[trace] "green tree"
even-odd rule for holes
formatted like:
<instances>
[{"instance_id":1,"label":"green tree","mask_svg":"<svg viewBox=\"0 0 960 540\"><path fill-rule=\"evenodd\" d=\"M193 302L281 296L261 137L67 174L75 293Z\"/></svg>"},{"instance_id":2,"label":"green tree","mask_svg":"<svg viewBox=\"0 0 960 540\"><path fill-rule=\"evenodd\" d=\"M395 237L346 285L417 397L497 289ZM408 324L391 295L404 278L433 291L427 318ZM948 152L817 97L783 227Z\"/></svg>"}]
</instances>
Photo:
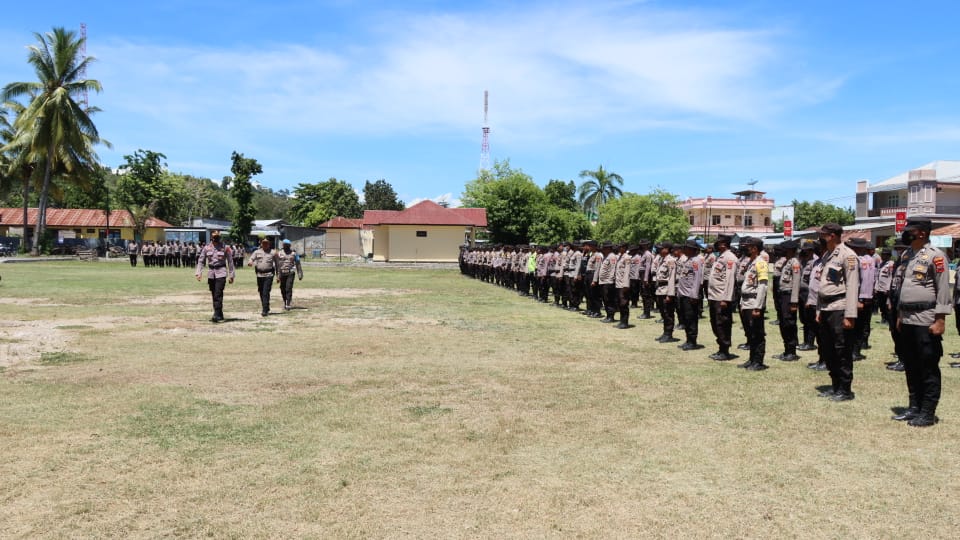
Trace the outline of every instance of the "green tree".
<instances>
[{"instance_id":1,"label":"green tree","mask_svg":"<svg viewBox=\"0 0 960 540\"><path fill-rule=\"evenodd\" d=\"M38 203L38 222L34 233L33 254L39 254L40 239L45 237L46 213L52 177L59 173L80 174L82 170L91 170L98 160L92 146L100 143L109 144L101 139L90 115L100 110L94 107L82 107L75 99L89 91L99 92L101 88L99 81L80 78L94 58L81 55L84 41L73 32L58 27L44 35L35 34L38 44L29 47L28 59L39 80L34 82L13 82L4 87L0 100L5 101L29 96L30 101L15 123L16 137L9 145L23 153L20 157L43 166L43 178Z\"/></svg>"},{"instance_id":2,"label":"green tree","mask_svg":"<svg viewBox=\"0 0 960 540\"><path fill-rule=\"evenodd\" d=\"M680 200L676 195L658 188L649 194L643 195L628 193L617 199L610 201L601 208L600 218L596 226L596 232L598 237L616 242L627 242L634 243L644 238L656 241L668 241L679 242L685 240L689 231L689 223L679 205Z\"/></svg>"},{"instance_id":3,"label":"green tree","mask_svg":"<svg viewBox=\"0 0 960 540\"><path fill-rule=\"evenodd\" d=\"M291 217L297 222L307 227L314 227L334 217L358 218L362 217L362 208L357 194L349 183L331 177L328 181L313 184L301 183L294 190L295 201L291 210Z\"/></svg>"},{"instance_id":4,"label":"green tree","mask_svg":"<svg viewBox=\"0 0 960 540\"><path fill-rule=\"evenodd\" d=\"M364 195L364 210L390 210L399 211L405 209L405 204L399 200L397 195L392 186L385 179L380 179L373 183L366 181L363 191Z\"/></svg>"},{"instance_id":5,"label":"green tree","mask_svg":"<svg viewBox=\"0 0 960 540\"><path fill-rule=\"evenodd\" d=\"M558 208L573 211L577 211L579 207L577 200L577 188L575 182L571 181L566 182L559 180L550 180L543 189L547 199L548 203Z\"/></svg>"},{"instance_id":6,"label":"green tree","mask_svg":"<svg viewBox=\"0 0 960 540\"><path fill-rule=\"evenodd\" d=\"M528 231L529 242L540 245L553 244L563 241L591 238L591 225L583 214L579 211L559 208L551 204L547 204L538 208L535 213L533 222Z\"/></svg>"},{"instance_id":7,"label":"green tree","mask_svg":"<svg viewBox=\"0 0 960 540\"><path fill-rule=\"evenodd\" d=\"M144 235L146 220L156 216L162 219L173 219L174 207L180 203L179 195L166 188L171 184L164 181L166 164L162 160L167 159L164 154L148 150L138 149L134 154L124 156L125 164L121 166L121 173L117 181L116 199L118 205L129 211L135 222L135 236L139 239Z\"/></svg>"},{"instance_id":8,"label":"green tree","mask_svg":"<svg viewBox=\"0 0 960 540\"><path fill-rule=\"evenodd\" d=\"M617 173L606 171L601 164L596 171L582 170L579 176L587 179L579 186L579 203L588 216L598 216L600 207L622 195L623 178Z\"/></svg>"},{"instance_id":9,"label":"green tree","mask_svg":"<svg viewBox=\"0 0 960 540\"><path fill-rule=\"evenodd\" d=\"M254 159L245 157L234 151L231 156L232 162L231 171L233 175L233 180L230 191L237 204L237 208L232 225L230 234L237 241L244 242L250 234L256 214L256 210L253 204L253 188L250 179L255 175L262 173L262 166Z\"/></svg>"},{"instance_id":10,"label":"green tree","mask_svg":"<svg viewBox=\"0 0 960 540\"><path fill-rule=\"evenodd\" d=\"M281 190L277 192L265 187L257 187L254 192L254 205L256 212L257 219L275 219L290 220L289 216L293 202L287 190Z\"/></svg>"},{"instance_id":11,"label":"green tree","mask_svg":"<svg viewBox=\"0 0 960 540\"><path fill-rule=\"evenodd\" d=\"M826 223L837 223L843 226L848 225L852 225L855 221L855 211L851 208L841 208L834 205L818 201L811 203L805 201L801 202L794 199L791 204L794 206L794 230L798 231L814 227L819 227Z\"/></svg>"},{"instance_id":12,"label":"green tree","mask_svg":"<svg viewBox=\"0 0 960 540\"><path fill-rule=\"evenodd\" d=\"M547 206L547 199L542 189L534 183L533 179L521 170L511 168L508 161L495 163L492 171L481 170L479 177L465 185L462 201L465 207L485 208L487 212L489 238L494 242L510 244L524 243L528 241L530 228L536 221L542 207Z\"/></svg>"}]
</instances>

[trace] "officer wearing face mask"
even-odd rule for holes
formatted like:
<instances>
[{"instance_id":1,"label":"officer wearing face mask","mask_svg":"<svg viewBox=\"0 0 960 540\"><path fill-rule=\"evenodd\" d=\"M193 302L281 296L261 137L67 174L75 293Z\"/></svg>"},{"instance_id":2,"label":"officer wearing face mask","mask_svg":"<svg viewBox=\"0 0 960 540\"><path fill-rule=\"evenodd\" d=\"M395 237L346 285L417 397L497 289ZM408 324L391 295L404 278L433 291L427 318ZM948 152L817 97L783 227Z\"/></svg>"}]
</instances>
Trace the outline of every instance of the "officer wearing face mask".
<instances>
[{"instance_id":1,"label":"officer wearing face mask","mask_svg":"<svg viewBox=\"0 0 960 540\"><path fill-rule=\"evenodd\" d=\"M855 399L852 391L853 369L852 346L855 322L858 316L859 276L859 261L855 253L841 241L843 230L839 224L827 223L819 231L819 239L823 252L823 262L816 277L819 284L816 320L819 324L819 343L821 358L827 366L832 382L831 389L821 392L820 396L839 402Z\"/></svg>"},{"instance_id":2,"label":"officer wearing face mask","mask_svg":"<svg viewBox=\"0 0 960 540\"><path fill-rule=\"evenodd\" d=\"M897 325L905 354L899 358L904 364L909 397L909 407L904 413L894 416L893 420L908 421L909 426L924 427L935 425L937 419L935 415L941 392L941 376L939 361L942 355L942 337L945 330L945 316L953 311L946 255L929 242L931 223L929 218L916 217L908 219L902 238L904 244L909 246L902 255L901 264L906 265L898 303Z\"/></svg>"}]
</instances>

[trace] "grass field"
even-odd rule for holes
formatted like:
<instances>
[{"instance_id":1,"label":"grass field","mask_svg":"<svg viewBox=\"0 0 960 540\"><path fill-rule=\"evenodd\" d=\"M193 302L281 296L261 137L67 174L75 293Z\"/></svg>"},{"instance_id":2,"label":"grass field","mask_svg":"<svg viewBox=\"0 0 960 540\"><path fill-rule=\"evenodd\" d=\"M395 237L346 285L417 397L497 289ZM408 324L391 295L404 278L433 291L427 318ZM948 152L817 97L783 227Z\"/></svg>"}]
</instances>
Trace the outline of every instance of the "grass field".
<instances>
[{"instance_id":1,"label":"grass field","mask_svg":"<svg viewBox=\"0 0 960 540\"><path fill-rule=\"evenodd\" d=\"M829 377L804 368L813 355L791 364L770 360L771 370L750 373L705 357L714 350L707 321L700 323L704 350L685 353L654 340L661 328L649 321L623 331L442 270L307 267L294 292L298 309L261 319L253 274L246 268L226 293L226 324L210 324L209 292L187 269L133 269L121 262L0 264L0 537L431 538L793 538L955 538L959 523L960 370L945 369L940 425L920 430L889 420L892 408L906 405L904 376L883 369L892 349L886 330L875 324L869 359L855 365L854 402L833 403L814 396ZM782 351L777 328L768 325L768 355ZM944 349L960 349L952 317ZM273 308L283 306L276 288Z\"/></svg>"}]
</instances>

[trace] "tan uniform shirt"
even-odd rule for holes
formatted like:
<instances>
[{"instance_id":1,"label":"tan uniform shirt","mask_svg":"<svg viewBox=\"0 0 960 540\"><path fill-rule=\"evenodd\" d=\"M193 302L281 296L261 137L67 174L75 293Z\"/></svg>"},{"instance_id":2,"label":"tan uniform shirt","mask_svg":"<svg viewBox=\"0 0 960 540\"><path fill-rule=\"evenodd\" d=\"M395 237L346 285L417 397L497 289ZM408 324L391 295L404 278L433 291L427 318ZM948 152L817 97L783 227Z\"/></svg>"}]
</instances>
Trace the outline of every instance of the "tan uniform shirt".
<instances>
[{"instance_id":1,"label":"tan uniform shirt","mask_svg":"<svg viewBox=\"0 0 960 540\"><path fill-rule=\"evenodd\" d=\"M615 287L619 289L628 288L630 287L630 271L632 264L632 258L629 254L623 253L625 254L619 255L615 267Z\"/></svg>"},{"instance_id":2,"label":"tan uniform shirt","mask_svg":"<svg viewBox=\"0 0 960 540\"><path fill-rule=\"evenodd\" d=\"M662 260L658 268L656 282L657 286L655 295L672 297L676 296L676 273L677 259L671 254L667 254Z\"/></svg>"},{"instance_id":3,"label":"tan uniform shirt","mask_svg":"<svg viewBox=\"0 0 960 540\"><path fill-rule=\"evenodd\" d=\"M928 243L915 252L911 249L905 250L901 264L906 264L898 307L901 324L928 326L934 323L937 315L949 315L953 310L946 256L941 250Z\"/></svg>"},{"instance_id":4,"label":"tan uniform shirt","mask_svg":"<svg viewBox=\"0 0 960 540\"><path fill-rule=\"evenodd\" d=\"M825 255L817 277L820 283L817 311L844 311L844 318L856 319L858 310L859 276L859 261L856 255L850 248L843 244L839 244L833 251Z\"/></svg>"},{"instance_id":5,"label":"tan uniform shirt","mask_svg":"<svg viewBox=\"0 0 960 540\"><path fill-rule=\"evenodd\" d=\"M719 301L732 302L736 286L735 275L738 262L737 258L731 251L727 250L718 256L711 268L708 284L708 300L715 301Z\"/></svg>"},{"instance_id":6,"label":"tan uniform shirt","mask_svg":"<svg viewBox=\"0 0 960 540\"><path fill-rule=\"evenodd\" d=\"M758 255L753 261L749 261L741 288L741 299L740 310L754 310L763 309L766 304L766 295L769 269L767 261Z\"/></svg>"},{"instance_id":7,"label":"tan uniform shirt","mask_svg":"<svg viewBox=\"0 0 960 540\"><path fill-rule=\"evenodd\" d=\"M798 304L802 273L802 268L799 260L796 256L785 261L781 268L780 289L779 294L790 294L790 304Z\"/></svg>"}]
</instances>

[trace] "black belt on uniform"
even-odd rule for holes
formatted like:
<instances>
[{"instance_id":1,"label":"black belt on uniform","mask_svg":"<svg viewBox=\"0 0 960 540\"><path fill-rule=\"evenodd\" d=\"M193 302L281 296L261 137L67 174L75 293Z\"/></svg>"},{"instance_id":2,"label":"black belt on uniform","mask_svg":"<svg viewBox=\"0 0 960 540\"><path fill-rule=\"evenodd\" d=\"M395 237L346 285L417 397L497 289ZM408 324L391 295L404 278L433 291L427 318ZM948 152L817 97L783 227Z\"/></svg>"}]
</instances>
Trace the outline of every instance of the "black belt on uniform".
<instances>
[{"instance_id":1,"label":"black belt on uniform","mask_svg":"<svg viewBox=\"0 0 960 540\"><path fill-rule=\"evenodd\" d=\"M921 311L930 309L934 309L937 305L936 302L917 302L915 303L902 303L898 306L900 310Z\"/></svg>"},{"instance_id":2,"label":"black belt on uniform","mask_svg":"<svg viewBox=\"0 0 960 540\"><path fill-rule=\"evenodd\" d=\"M213 269L225 268L226 264L221 262L222 263L216 264L208 264L208 268L212 270Z\"/></svg>"},{"instance_id":3,"label":"black belt on uniform","mask_svg":"<svg viewBox=\"0 0 960 540\"><path fill-rule=\"evenodd\" d=\"M825 304L829 304L834 302L838 300L845 299L847 295L843 294L837 294L839 295L825 296L820 296L819 301Z\"/></svg>"},{"instance_id":4,"label":"black belt on uniform","mask_svg":"<svg viewBox=\"0 0 960 540\"><path fill-rule=\"evenodd\" d=\"M756 298L758 294L754 293L743 293L745 294L741 294L741 298L746 299Z\"/></svg>"}]
</instances>

